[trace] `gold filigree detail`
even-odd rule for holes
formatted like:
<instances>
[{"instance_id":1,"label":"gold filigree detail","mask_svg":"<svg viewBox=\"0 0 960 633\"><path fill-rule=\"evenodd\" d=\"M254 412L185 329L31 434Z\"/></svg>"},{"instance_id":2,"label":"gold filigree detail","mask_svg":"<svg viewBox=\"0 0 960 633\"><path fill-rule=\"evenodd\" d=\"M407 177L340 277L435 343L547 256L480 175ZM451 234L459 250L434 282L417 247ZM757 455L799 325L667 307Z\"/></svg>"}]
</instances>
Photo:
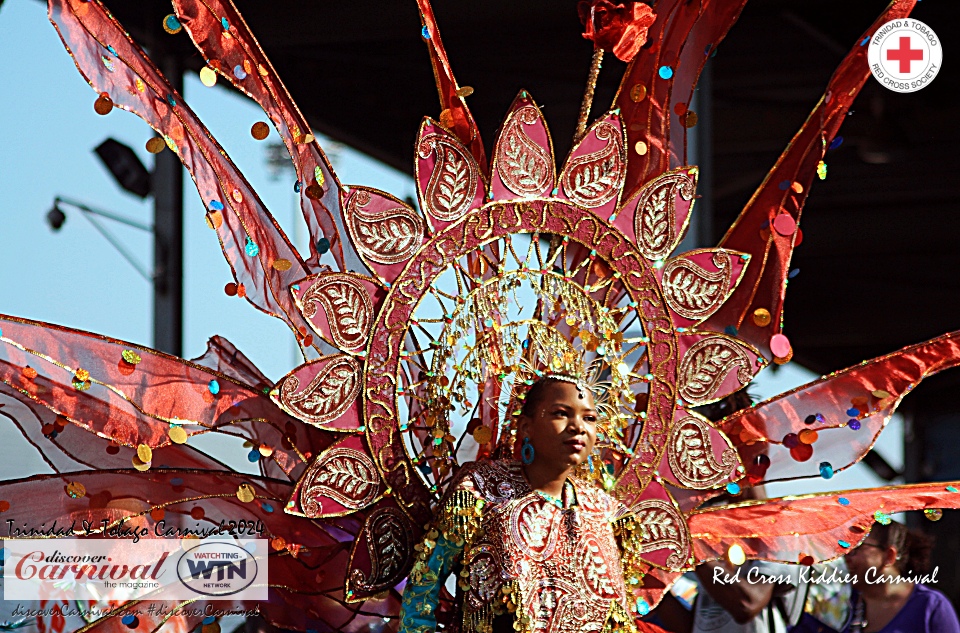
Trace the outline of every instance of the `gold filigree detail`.
<instances>
[{"instance_id":1,"label":"gold filigree detail","mask_svg":"<svg viewBox=\"0 0 960 633\"><path fill-rule=\"evenodd\" d=\"M373 318L373 305L369 294L360 282L350 275L341 273L332 273L320 276L301 298L304 316L311 320L316 314L318 307L324 310L331 337L335 345L342 350L354 351L364 348L368 340Z\"/></svg>"},{"instance_id":2,"label":"gold filigree detail","mask_svg":"<svg viewBox=\"0 0 960 633\"><path fill-rule=\"evenodd\" d=\"M553 170L552 157L547 150L532 140L524 131L523 126L536 124L540 119L540 113L534 105L527 105L517 110L507 123L498 142L496 159L498 171L505 186L517 195L526 196L542 194L551 187L553 179Z\"/></svg>"},{"instance_id":3,"label":"gold filigree detail","mask_svg":"<svg viewBox=\"0 0 960 633\"><path fill-rule=\"evenodd\" d=\"M573 156L565 168L561 180L564 192L576 204L590 209L601 207L617 197L623 184L626 174L625 163L623 157L623 144L620 128L609 121L601 121L594 129L597 139L609 141L604 148L594 152L580 156ZM590 139L589 133L584 140Z\"/></svg>"},{"instance_id":4,"label":"gold filigree detail","mask_svg":"<svg viewBox=\"0 0 960 633\"><path fill-rule=\"evenodd\" d=\"M650 499L637 503L631 510L632 515L622 520L618 528L621 533L625 551L624 558L635 558L649 552L666 549L672 552L666 559L666 567L673 569L681 569L687 566L689 554L690 540L685 519L670 501L662 499Z\"/></svg>"},{"instance_id":5,"label":"gold filigree detail","mask_svg":"<svg viewBox=\"0 0 960 633\"><path fill-rule=\"evenodd\" d=\"M335 501L345 508L354 511L364 508L375 500L380 486L380 479L372 459L366 454L355 449L338 446L322 453L304 475L300 496L302 510L307 517L316 518L323 516L322 502L317 497L327 497Z\"/></svg>"},{"instance_id":6,"label":"gold filigree detail","mask_svg":"<svg viewBox=\"0 0 960 633\"><path fill-rule=\"evenodd\" d=\"M715 272L710 272L684 256L673 259L664 267L663 278L664 297L669 308L682 317L696 321L703 321L721 307L727 296L732 274L732 263L730 255L725 250L716 250L711 261L719 269Z\"/></svg>"},{"instance_id":7,"label":"gold filigree detail","mask_svg":"<svg viewBox=\"0 0 960 633\"><path fill-rule=\"evenodd\" d=\"M357 188L353 191L347 203L348 227L355 244L362 255L374 262L387 265L399 263L408 260L423 242L425 231L423 219L413 210L404 205L378 212L368 212L362 209L371 201L371 191Z\"/></svg>"},{"instance_id":8,"label":"gold filigree detail","mask_svg":"<svg viewBox=\"0 0 960 633\"><path fill-rule=\"evenodd\" d=\"M370 561L371 570L368 578L361 569L353 568L350 573L348 585L353 592L375 593L393 586L406 575L407 564L411 556L413 535L410 524L399 509L392 507L385 507L375 511L369 515L363 529Z\"/></svg>"},{"instance_id":9,"label":"gold filigree detail","mask_svg":"<svg viewBox=\"0 0 960 633\"><path fill-rule=\"evenodd\" d=\"M332 422L345 412L358 396L360 388L360 367L354 359L348 356L325 357L332 360L309 382L308 386L299 392L300 380L297 375L293 374L284 379L280 387L280 402L283 407L300 419L319 426Z\"/></svg>"},{"instance_id":10,"label":"gold filigree detail","mask_svg":"<svg viewBox=\"0 0 960 633\"><path fill-rule=\"evenodd\" d=\"M676 218L676 196L680 196L685 200L692 200L695 193L695 181L685 173L671 172L661 176L645 186L638 197L634 221L634 227L639 250L650 260L663 260L676 248L683 234L678 230Z\"/></svg>"},{"instance_id":11,"label":"gold filigree detail","mask_svg":"<svg viewBox=\"0 0 960 633\"><path fill-rule=\"evenodd\" d=\"M753 376L750 358L741 346L734 339L716 335L703 338L690 347L683 356L678 369L678 392L683 399L695 406L709 403L724 395L716 396L717 392L729 373L736 370L738 380L741 386L749 383Z\"/></svg>"},{"instance_id":12,"label":"gold filigree detail","mask_svg":"<svg viewBox=\"0 0 960 633\"><path fill-rule=\"evenodd\" d=\"M671 470L678 481L686 487L694 489L705 489L712 488L731 475L739 462L736 450L730 447L724 449L720 463L714 457L711 435L711 428L707 422L695 415L688 415L674 424L668 451L668 459Z\"/></svg>"},{"instance_id":13,"label":"gold filigree detail","mask_svg":"<svg viewBox=\"0 0 960 633\"><path fill-rule=\"evenodd\" d=\"M461 145L445 135L434 133L423 137L418 146L419 157L426 160L432 152L437 156L437 163L433 166L430 178L423 197L423 208L431 215L442 221L452 222L460 218L468 211L476 193L479 176L479 169L467 152Z\"/></svg>"},{"instance_id":14,"label":"gold filigree detail","mask_svg":"<svg viewBox=\"0 0 960 633\"><path fill-rule=\"evenodd\" d=\"M532 496L519 504L512 511L510 521L513 537L524 553L535 561L541 562L553 554L559 530L555 524L558 513L547 507L539 497Z\"/></svg>"}]
</instances>

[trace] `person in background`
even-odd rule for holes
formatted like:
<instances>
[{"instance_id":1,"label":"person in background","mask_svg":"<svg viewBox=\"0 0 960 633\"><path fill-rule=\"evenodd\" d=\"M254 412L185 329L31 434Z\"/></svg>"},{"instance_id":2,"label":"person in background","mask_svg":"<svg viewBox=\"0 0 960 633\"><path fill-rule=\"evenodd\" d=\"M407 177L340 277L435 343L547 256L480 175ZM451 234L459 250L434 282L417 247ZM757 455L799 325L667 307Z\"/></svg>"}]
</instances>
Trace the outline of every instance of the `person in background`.
<instances>
[{"instance_id":1,"label":"person in background","mask_svg":"<svg viewBox=\"0 0 960 633\"><path fill-rule=\"evenodd\" d=\"M684 608L673 596L668 594L656 611L659 624L670 630L697 633L786 633L800 618L803 611L806 592L805 587L800 587L800 566L750 560L739 568L725 560L702 563L695 571L700 586L692 613ZM745 389L697 411L714 422L753 404ZM764 497L762 485L744 489L740 495L732 496L725 494L713 500L713 504L735 503Z\"/></svg>"},{"instance_id":2,"label":"person in background","mask_svg":"<svg viewBox=\"0 0 960 633\"><path fill-rule=\"evenodd\" d=\"M919 531L909 530L902 524L890 520L887 524L875 523L870 533L859 546L844 556L850 572L854 576L850 623L843 629L844 633L960 633L960 624L955 610L944 594L918 582L935 582L936 574L930 573L929 556L933 540Z\"/></svg>"}]
</instances>

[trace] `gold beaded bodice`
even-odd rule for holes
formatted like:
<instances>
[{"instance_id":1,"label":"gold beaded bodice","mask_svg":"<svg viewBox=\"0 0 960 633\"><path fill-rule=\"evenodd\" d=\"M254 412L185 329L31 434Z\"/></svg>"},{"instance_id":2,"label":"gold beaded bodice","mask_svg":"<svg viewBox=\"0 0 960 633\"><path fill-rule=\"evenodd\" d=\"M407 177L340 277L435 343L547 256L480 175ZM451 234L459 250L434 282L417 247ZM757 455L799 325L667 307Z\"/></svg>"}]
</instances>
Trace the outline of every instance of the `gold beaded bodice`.
<instances>
[{"instance_id":1,"label":"gold beaded bodice","mask_svg":"<svg viewBox=\"0 0 960 633\"><path fill-rule=\"evenodd\" d=\"M633 625L630 616L626 616L627 594L613 522L621 515L619 502L594 486L578 480L573 481L574 500L563 510L530 488L517 461L481 462L465 466L441 510L435 529L429 533L411 577L424 571L436 539L441 536L460 549L459 593L462 597L464 631L490 632L495 617L513 612L515 630L550 633L596 631Z\"/></svg>"}]
</instances>

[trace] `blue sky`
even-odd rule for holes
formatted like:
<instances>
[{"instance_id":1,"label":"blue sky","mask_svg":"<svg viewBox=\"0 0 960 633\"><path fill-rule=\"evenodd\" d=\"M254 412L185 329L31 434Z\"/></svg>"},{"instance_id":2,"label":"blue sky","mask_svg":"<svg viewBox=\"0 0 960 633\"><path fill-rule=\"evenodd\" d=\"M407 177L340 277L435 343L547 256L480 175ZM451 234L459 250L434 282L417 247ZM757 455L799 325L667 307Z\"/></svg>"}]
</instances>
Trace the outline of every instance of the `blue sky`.
<instances>
[{"instance_id":1,"label":"blue sky","mask_svg":"<svg viewBox=\"0 0 960 633\"><path fill-rule=\"evenodd\" d=\"M109 136L134 148L146 166L152 166L152 156L143 148L153 131L136 116L119 110L101 117L92 110L96 95L83 80L46 17L45 4L34 0L5 0L0 15L0 163L0 312L87 330L146 345L151 345L151 287L78 212L70 212L62 230L54 234L44 218L57 194L148 223L152 217L152 198L144 201L122 191L91 150ZM218 333L232 341L274 380L301 362L288 329L278 320L264 315L242 300L225 296L223 286L232 279L213 232L205 226L203 206L189 178L185 178L185 313L184 356L189 358L203 354L207 338ZM219 87L205 88L193 73L185 79L185 97L254 186L293 241L305 252L300 213L292 188L294 177L291 167L274 176L267 167L268 144L280 142L274 130L266 141L255 141L248 132L253 123L267 118L251 100ZM416 194L411 178L343 146L325 142L341 181L380 188L402 198ZM828 481L814 480L771 487L769 493L782 494L878 485L882 483L860 464ZM750 391L764 399L813 379L815 375L793 364L777 371L765 370ZM148 266L152 263L152 239L148 234L107 222L110 229ZM895 467L902 464L902 424L897 420L881 438L880 451ZM0 441L0 463L16 464L19 473L40 472L38 464L25 462L17 446ZM411 139L420 121L410 121ZM232 449L227 452L239 457L246 452ZM245 459L229 461L244 466Z\"/></svg>"}]
</instances>

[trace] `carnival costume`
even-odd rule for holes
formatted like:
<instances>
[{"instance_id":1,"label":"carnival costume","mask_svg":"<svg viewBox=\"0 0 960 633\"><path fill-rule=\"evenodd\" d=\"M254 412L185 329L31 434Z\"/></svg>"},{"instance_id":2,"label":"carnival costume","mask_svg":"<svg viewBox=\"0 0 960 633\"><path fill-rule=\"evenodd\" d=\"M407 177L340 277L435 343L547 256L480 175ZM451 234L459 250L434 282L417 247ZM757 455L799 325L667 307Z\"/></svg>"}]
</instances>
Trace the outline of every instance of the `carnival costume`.
<instances>
[{"instance_id":1,"label":"carnival costume","mask_svg":"<svg viewBox=\"0 0 960 633\"><path fill-rule=\"evenodd\" d=\"M466 101L471 91L456 82L428 1L418 1L443 108L438 119L424 119L415 148L419 210L379 190L340 184L308 125L230 0L176 0L164 27L187 32L214 71L261 105L291 154L312 252L298 253L212 135L99 0L50 0L50 17L97 98L98 113L123 108L143 118L190 171L235 277L232 291L289 325L307 361L273 384L225 340L213 339L206 356L191 362L109 338L12 317L0 318L0 411L41 454L55 474L5 482L0 492L4 521L43 523L75 519L190 525L242 520L262 521L270 541L270 600L258 604L266 619L284 628L323 631L395 629L403 585L433 533L425 531L441 499L457 499L472 480L474 503L495 504L504 491L480 484L486 465L460 469L472 461L513 455L515 397L540 373L574 364L603 383L605 426L592 456L593 481L631 515L635 528L621 534L626 597L597 599L642 614L656 605L677 577L699 563L742 551L746 558L808 564L837 557L858 544L878 513L960 507L959 484L921 484L700 508L702 502L727 488L842 471L867 453L903 396L926 376L960 362L957 334L951 334L836 373L712 424L691 410L741 389L770 361L784 363L793 355L781 321L787 273L803 203L844 115L869 74L865 44L880 23L909 14L913 1L895 0L852 48L812 113L718 246L670 256L684 235L696 197L697 168L686 164L686 131L697 119L688 106L701 69L735 20L746 0L660 0L650 9L595 0L582 6L586 34L596 45L588 97L605 48L630 61L613 106L590 124L587 97L574 145L558 173L545 120L530 94L521 92L507 113L489 161ZM87 623L46 618L44 628L183 630L217 625L195 615L125 617L133 605L119 603L108 615ZM517 604L520 630L572 628L579 590L588 584L551 587L549 610L534 600ZM241 436L259 456L260 477L235 472L191 446L191 437L205 432ZM464 623L483 631L492 590L509 588L478 573L459 578L473 600ZM441 593L436 618L451 625L451 596ZM523 555L535 560L541 531L528 533ZM575 492L584 507L607 498L582 487ZM451 533L472 539L460 524Z\"/></svg>"}]
</instances>

